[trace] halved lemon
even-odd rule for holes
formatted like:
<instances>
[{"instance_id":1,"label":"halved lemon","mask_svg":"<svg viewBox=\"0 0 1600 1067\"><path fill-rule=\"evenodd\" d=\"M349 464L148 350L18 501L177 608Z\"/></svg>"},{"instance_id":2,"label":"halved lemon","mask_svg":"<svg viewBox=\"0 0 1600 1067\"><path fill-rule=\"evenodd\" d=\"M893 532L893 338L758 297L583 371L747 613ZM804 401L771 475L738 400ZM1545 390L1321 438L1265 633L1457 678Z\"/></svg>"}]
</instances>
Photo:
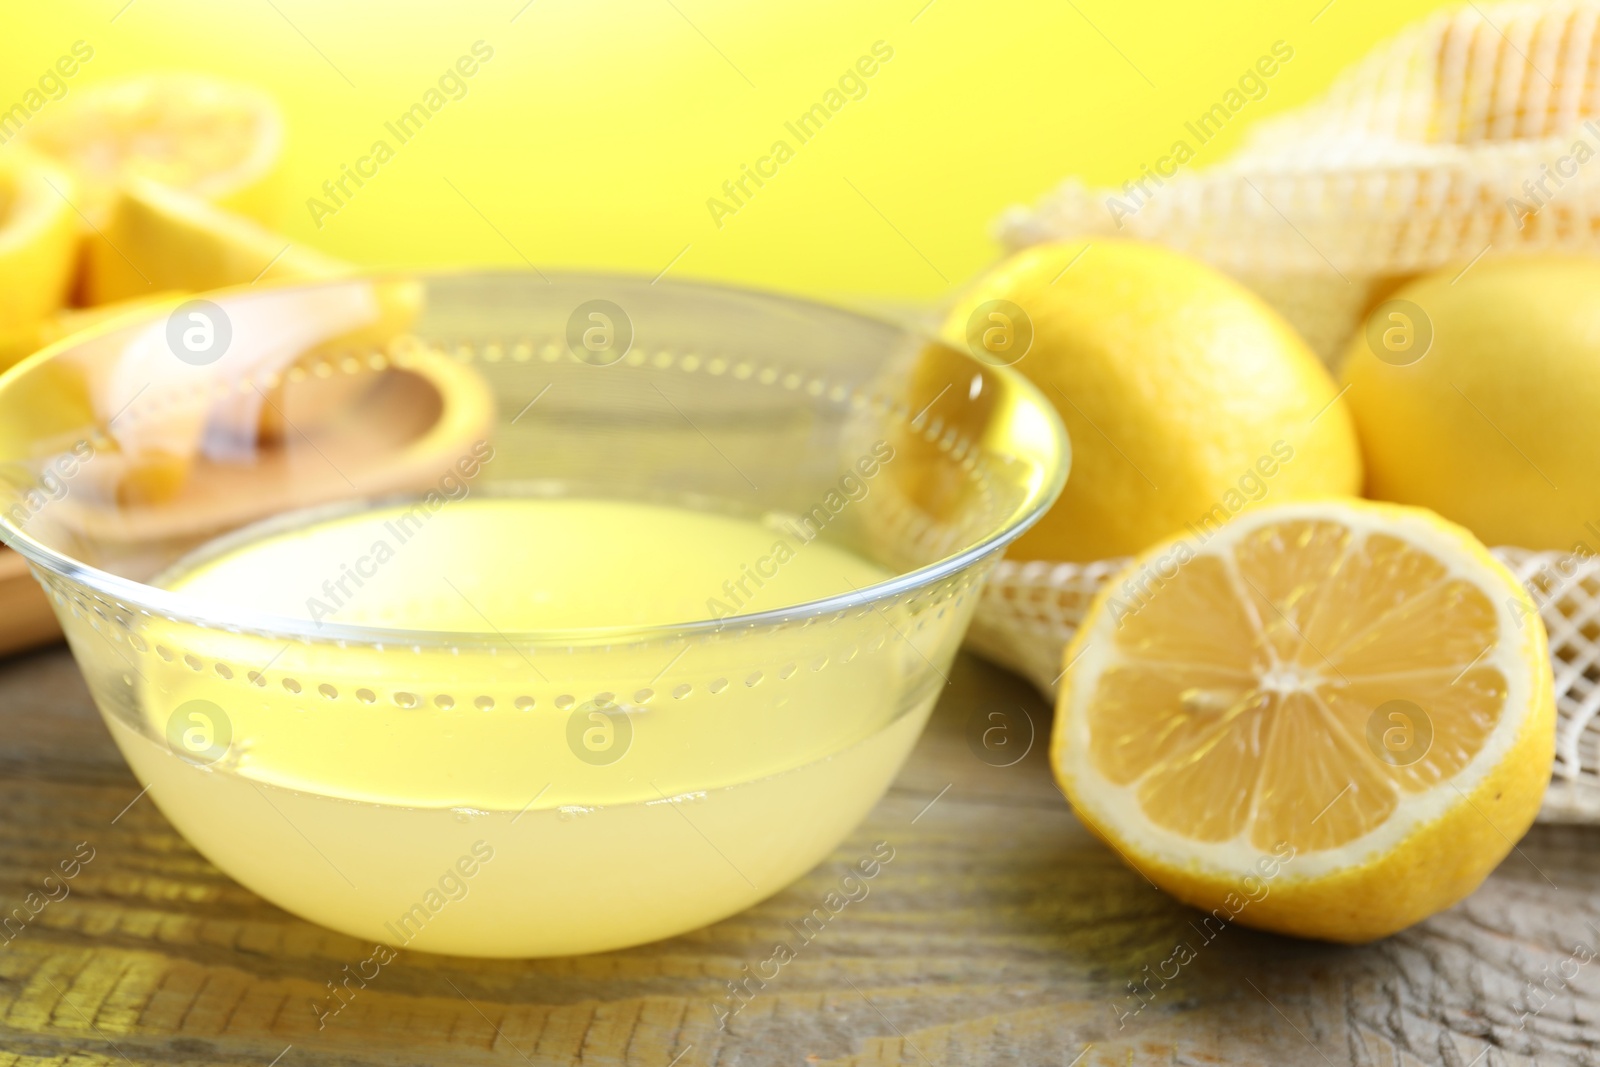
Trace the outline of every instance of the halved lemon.
<instances>
[{"instance_id":1,"label":"halved lemon","mask_svg":"<svg viewBox=\"0 0 1600 1067\"><path fill-rule=\"evenodd\" d=\"M1506 855L1537 815L1553 759L1555 707L1545 631L1527 591L1468 532L1425 510L1353 500L1285 504L1246 512L1224 526L1156 546L1101 592L1066 654L1051 758L1059 780L1081 818L1152 882L1207 913L1207 925L1233 923L1335 941L1359 942L1390 934L1466 897Z\"/></svg>"},{"instance_id":2,"label":"halved lemon","mask_svg":"<svg viewBox=\"0 0 1600 1067\"><path fill-rule=\"evenodd\" d=\"M232 82L192 73L144 74L77 90L67 99L36 117L22 131L21 140L76 172L83 190L79 208L98 226L107 215L121 180L131 176L145 177L187 191L235 211L266 220L273 204L269 188L282 152L284 122L277 107L264 93Z\"/></svg>"},{"instance_id":3,"label":"halved lemon","mask_svg":"<svg viewBox=\"0 0 1600 1067\"><path fill-rule=\"evenodd\" d=\"M0 335L24 330L63 305L76 254L79 221L69 203L75 187L67 174L40 158L26 152L11 152L0 158Z\"/></svg>"},{"instance_id":4,"label":"halved lemon","mask_svg":"<svg viewBox=\"0 0 1600 1067\"><path fill-rule=\"evenodd\" d=\"M85 238L81 292L82 300L91 306L136 298L165 290L201 291L229 286L331 277L351 271L351 264L295 243L249 219L221 209L194 194L147 179L126 178L100 231Z\"/></svg>"}]
</instances>

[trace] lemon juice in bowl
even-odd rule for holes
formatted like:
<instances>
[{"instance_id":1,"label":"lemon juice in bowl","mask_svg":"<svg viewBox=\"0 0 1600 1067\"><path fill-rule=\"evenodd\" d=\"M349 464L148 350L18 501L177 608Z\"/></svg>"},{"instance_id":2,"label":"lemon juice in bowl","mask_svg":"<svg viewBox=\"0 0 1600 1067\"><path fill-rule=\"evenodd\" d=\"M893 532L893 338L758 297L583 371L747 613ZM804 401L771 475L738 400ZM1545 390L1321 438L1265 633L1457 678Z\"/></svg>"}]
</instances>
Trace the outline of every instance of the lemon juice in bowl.
<instances>
[{"instance_id":1,"label":"lemon juice in bowl","mask_svg":"<svg viewBox=\"0 0 1600 1067\"><path fill-rule=\"evenodd\" d=\"M807 827L857 822L882 792L920 730L937 688L896 704L903 681L888 622L875 615L793 644L791 660L768 672L685 642L612 649L600 657L498 649L488 658L454 646L305 655L293 648L252 678L219 676L214 664L248 664L247 650L224 634L181 642L203 665L163 673L164 691L144 702L147 730L113 727L139 777L184 800L163 806L191 838L212 840L215 860L268 897L335 927L375 939L486 955L513 943L521 954L550 954L635 942L663 924L685 930L727 914L777 889L815 864L834 843ZM488 499L449 503L399 541L415 508L398 505L315 522L233 545L169 578L168 588L221 599L247 597L276 614L310 616L337 602L334 617L357 624L467 633L613 625L653 626L699 617L749 565L772 573L760 588L746 578L754 607L803 603L883 580L884 569L827 543L801 544L790 529L679 509L615 501ZM477 858L474 877L446 879L461 898L421 923L411 909L462 856ZM628 692L605 691L620 676L655 680ZM583 870L588 889L572 897L572 871Z\"/></svg>"},{"instance_id":2,"label":"lemon juice in bowl","mask_svg":"<svg viewBox=\"0 0 1600 1067\"><path fill-rule=\"evenodd\" d=\"M496 400L494 417L426 464L402 451L410 491L368 492L373 437L393 420L379 408L351 408L317 436L284 434L277 454L193 458L175 497L146 506L69 495L20 531L114 737L161 812L216 866L295 914L384 945L489 956L549 955L609 949L671 935L717 920L775 892L827 856L886 790L939 696L987 566L1060 487L1064 440L1037 393L989 367L856 316L719 290L611 285L633 308L639 339L622 358L596 364L549 344L477 338L471 346L446 343L450 330L512 325L533 338L545 324L529 308L564 319L594 283L513 278L418 281L427 354L396 364L453 392L465 372ZM0 413L58 407L126 346L111 330L64 361L27 363L0 385ZM200 536L177 522L206 478L236 481L257 512ZM897 396L889 357L934 360L962 377L960 395ZM35 458L81 429L72 423L31 428L23 442ZM98 426L97 464L124 462L114 437ZM711 330L694 350L644 339ZM288 395L282 421L302 433Z\"/></svg>"}]
</instances>

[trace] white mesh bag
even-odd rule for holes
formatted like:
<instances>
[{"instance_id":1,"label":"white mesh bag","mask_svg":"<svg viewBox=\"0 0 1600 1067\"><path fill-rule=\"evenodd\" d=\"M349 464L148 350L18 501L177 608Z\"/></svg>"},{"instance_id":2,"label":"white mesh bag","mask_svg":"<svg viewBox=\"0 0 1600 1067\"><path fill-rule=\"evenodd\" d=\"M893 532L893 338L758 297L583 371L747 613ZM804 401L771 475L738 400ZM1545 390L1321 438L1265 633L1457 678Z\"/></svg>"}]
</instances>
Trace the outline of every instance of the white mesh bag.
<instances>
[{"instance_id":1,"label":"white mesh bag","mask_svg":"<svg viewBox=\"0 0 1600 1067\"><path fill-rule=\"evenodd\" d=\"M1217 166L1146 184L1151 196L1066 182L1032 209L1014 208L998 224L1002 242L1011 250L1046 239L1110 233L1156 241L1208 261L1253 288L1278 309L1331 365L1341 353L1368 308L1415 274L1471 261L1484 254L1559 248L1593 250L1600 241L1600 120L1600 74L1600 3L1482 5L1432 17L1402 32L1342 75L1322 100L1255 126L1240 152Z\"/></svg>"},{"instance_id":2,"label":"white mesh bag","mask_svg":"<svg viewBox=\"0 0 1600 1067\"><path fill-rule=\"evenodd\" d=\"M1421 21L1379 47L1339 78L1323 99L1257 126L1237 155L1207 170L1177 173L1134 201L1127 190L1092 190L1070 179L1032 209L1014 208L1000 220L1001 241L1011 250L1044 240L1110 234L1155 241L1208 261L1255 290L1293 324L1332 367L1371 308L1412 276L1493 255L1548 249L1600 252L1600 5L1599 1L1468 6ZM1559 713L1555 774L1540 819L1600 823L1600 559L1502 546L1494 554L1530 587L1549 633ZM1068 563L1006 560L990 578L968 640L978 652L1023 674L1053 698L1066 645L1095 593L1127 560Z\"/></svg>"}]
</instances>

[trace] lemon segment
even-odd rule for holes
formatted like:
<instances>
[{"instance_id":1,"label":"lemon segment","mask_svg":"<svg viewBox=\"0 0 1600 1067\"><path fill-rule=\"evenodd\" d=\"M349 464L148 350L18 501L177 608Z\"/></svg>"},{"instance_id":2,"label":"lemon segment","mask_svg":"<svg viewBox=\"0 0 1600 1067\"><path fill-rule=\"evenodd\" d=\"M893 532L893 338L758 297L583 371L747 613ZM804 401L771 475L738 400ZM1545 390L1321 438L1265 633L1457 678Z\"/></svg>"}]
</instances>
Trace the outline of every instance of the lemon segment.
<instances>
[{"instance_id":1,"label":"lemon segment","mask_svg":"<svg viewBox=\"0 0 1600 1067\"><path fill-rule=\"evenodd\" d=\"M1051 754L1057 775L1080 817L1148 878L1186 902L1244 924L1309 937L1358 942L1392 933L1462 899L1507 853L1536 816L1553 764L1555 708L1545 632L1527 592L1469 533L1421 509L1354 501L1318 501L1259 508L1241 515L1209 538L1170 541L1147 552L1099 595L1068 651ZM1267 860L1275 873L1269 884L1260 877Z\"/></svg>"},{"instance_id":2,"label":"lemon segment","mask_svg":"<svg viewBox=\"0 0 1600 1067\"><path fill-rule=\"evenodd\" d=\"M1337 388L1324 366L1286 322L1247 289L1203 263L1153 245L1107 238L1031 246L999 264L964 293L944 323L944 339L986 361L1008 364L1033 382L1060 413L1073 445L1073 469L1065 490L1049 514L1017 541L1010 554L1015 558L1083 561L1131 555L1192 523L1215 524L1258 502L1357 493L1362 485L1361 460L1349 414L1336 400Z\"/></svg>"},{"instance_id":3,"label":"lemon segment","mask_svg":"<svg viewBox=\"0 0 1600 1067\"><path fill-rule=\"evenodd\" d=\"M29 153L11 152L0 158L0 334L19 333L55 311L65 300L76 255L79 221L70 204L75 185L66 173Z\"/></svg>"},{"instance_id":4,"label":"lemon segment","mask_svg":"<svg viewBox=\"0 0 1600 1067\"><path fill-rule=\"evenodd\" d=\"M20 135L24 142L73 171L80 178L81 196L78 206L95 226L102 223L114 205L119 184L129 177L142 177L181 189L226 208L268 221L273 205L273 182L282 152L284 124L280 111L267 95L248 87L196 73L146 74L75 90L71 97L33 119Z\"/></svg>"},{"instance_id":5,"label":"lemon segment","mask_svg":"<svg viewBox=\"0 0 1600 1067\"><path fill-rule=\"evenodd\" d=\"M127 179L102 231L86 238L81 296L90 306L132 299L164 290L202 291L234 285L331 277L351 270L349 263L300 246L246 218L225 211L192 194L141 178Z\"/></svg>"}]
</instances>

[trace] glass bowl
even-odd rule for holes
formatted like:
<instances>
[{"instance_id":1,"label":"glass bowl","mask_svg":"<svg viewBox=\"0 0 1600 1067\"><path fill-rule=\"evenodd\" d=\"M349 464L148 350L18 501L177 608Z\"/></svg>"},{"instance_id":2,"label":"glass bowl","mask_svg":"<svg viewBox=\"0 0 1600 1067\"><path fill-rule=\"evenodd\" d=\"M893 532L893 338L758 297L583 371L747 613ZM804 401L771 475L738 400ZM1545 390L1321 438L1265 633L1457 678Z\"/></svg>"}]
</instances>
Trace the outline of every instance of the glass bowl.
<instances>
[{"instance_id":1,"label":"glass bowl","mask_svg":"<svg viewBox=\"0 0 1600 1067\"><path fill-rule=\"evenodd\" d=\"M1 527L44 586L111 734L162 813L216 867L290 912L365 940L435 952L514 957L594 952L659 939L713 922L775 892L823 859L884 794L939 696L987 571L1060 492L1069 459L1064 431L1048 403L1020 376L889 324L812 303L707 285L526 271L377 276L220 292L134 315L41 351L0 378ZM713 560L705 608L642 623L629 606L708 551L693 533L663 534L683 517L765 531L772 552ZM317 525L389 516L373 543L315 557L232 554ZM871 575L806 602L758 604L764 581L791 557ZM575 626L507 628L549 585L565 587ZM573 544L559 513L518 508L620 508ZM380 583L409 607L394 620L351 608ZM495 547L448 533L468 515L498 515ZM184 578L239 557L232 586Z\"/></svg>"}]
</instances>

